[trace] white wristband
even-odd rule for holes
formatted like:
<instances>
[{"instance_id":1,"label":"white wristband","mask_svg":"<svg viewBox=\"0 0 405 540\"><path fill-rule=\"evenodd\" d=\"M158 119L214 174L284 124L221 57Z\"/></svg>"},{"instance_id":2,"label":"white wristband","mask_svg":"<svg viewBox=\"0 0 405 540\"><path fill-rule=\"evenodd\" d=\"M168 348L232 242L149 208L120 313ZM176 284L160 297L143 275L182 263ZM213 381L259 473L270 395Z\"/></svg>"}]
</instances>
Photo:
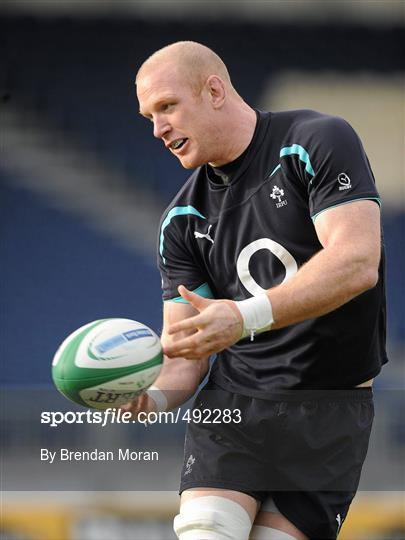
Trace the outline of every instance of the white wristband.
<instances>
[{"instance_id":1,"label":"white wristband","mask_svg":"<svg viewBox=\"0 0 405 540\"><path fill-rule=\"evenodd\" d=\"M154 400L156 404L157 410L157 412L163 412L167 410L168 406L168 402L166 396L162 390L160 390L157 386L151 385L146 392L146 394Z\"/></svg>"},{"instance_id":2,"label":"white wristband","mask_svg":"<svg viewBox=\"0 0 405 540\"><path fill-rule=\"evenodd\" d=\"M255 333L259 333L270 329L274 322L271 303L267 294L263 293L262 295L253 297L245 300L235 302L242 316L244 324L242 338L246 337L250 335L252 341L253 341Z\"/></svg>"}]
</instances>

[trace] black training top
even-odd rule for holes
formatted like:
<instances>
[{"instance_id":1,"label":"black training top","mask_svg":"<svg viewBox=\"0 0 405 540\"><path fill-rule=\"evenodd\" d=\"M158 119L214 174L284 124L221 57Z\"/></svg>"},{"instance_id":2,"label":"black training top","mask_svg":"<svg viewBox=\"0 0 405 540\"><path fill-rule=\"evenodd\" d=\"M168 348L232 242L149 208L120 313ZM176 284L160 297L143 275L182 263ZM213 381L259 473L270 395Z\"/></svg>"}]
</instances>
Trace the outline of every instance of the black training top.
<instances>
[{"instance_id":1,"label":"black training top","mask_svg":"<svg viewBox=\"0 0 405 540\"><path fill-rule=\"evenodd\" d=\"M307 110L273 113L257 112L258 120L252 141L246 151L235 161L219 169L206 165L195 170L163 215L158 238L158 262L163 282L163 297L165 301L184 302L176 288L181 284L205 297L241 300L258 294L288 279L322 247L315 232L314 221L320 212L335 206L363 199L379 201L372 172L360 140L348 123L342 119ZM377 285L329 314L283 328L256 335L253 342L248 336L219 354L209 376L221 387L246 395L266 397L270 390L301 388L323 389L352 387L375 376L386 362L385 333L384 256L382 258L379 281Z\"/></svg>"}]
</instances>

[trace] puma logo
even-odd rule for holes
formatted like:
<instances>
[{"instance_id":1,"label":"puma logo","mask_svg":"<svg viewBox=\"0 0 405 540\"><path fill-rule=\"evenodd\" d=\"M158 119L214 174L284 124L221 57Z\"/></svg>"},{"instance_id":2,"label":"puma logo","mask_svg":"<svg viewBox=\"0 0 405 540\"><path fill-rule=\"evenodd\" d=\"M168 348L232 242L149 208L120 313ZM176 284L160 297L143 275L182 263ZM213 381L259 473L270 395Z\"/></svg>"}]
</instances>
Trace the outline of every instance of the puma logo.
<instances>
[{"instance_id":1,"label":"puma logo","mask_svg":"<svg viewBox=\"0 0 405 540\"><path fill-rule=\"evenodd\" d=\"M196 239L204 238L208 240L214 244L214 241L210 235L210 231L212 227L212 223L211 225L209 225L207 233L204 234L197 231L194 232L194 235Z\"/></svg>"}]
</instances>

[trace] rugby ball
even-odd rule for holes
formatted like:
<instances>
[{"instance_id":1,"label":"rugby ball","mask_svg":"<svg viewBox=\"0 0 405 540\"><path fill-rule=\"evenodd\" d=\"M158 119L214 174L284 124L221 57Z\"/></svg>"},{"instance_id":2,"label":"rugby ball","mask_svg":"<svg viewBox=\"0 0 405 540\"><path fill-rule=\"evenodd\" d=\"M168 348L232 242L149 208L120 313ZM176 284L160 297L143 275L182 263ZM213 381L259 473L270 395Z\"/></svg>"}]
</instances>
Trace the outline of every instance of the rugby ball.
<instances>
[{"instance_id":1,"label":"rugby ball","mask_svg":"<svg viewBox=\"0 0 405 540\"><path fill-rule=\"evenodd\" d=\"M163 360L162 346L158 337L149 327L137 321L119 318L110 318L91 322L77 329L62 342L52 361L52 378L58 390L67 398L83 406L98 409L104 409L117 407L135 398L153 384L160 372Z\"/></svg>"}]
</instances>

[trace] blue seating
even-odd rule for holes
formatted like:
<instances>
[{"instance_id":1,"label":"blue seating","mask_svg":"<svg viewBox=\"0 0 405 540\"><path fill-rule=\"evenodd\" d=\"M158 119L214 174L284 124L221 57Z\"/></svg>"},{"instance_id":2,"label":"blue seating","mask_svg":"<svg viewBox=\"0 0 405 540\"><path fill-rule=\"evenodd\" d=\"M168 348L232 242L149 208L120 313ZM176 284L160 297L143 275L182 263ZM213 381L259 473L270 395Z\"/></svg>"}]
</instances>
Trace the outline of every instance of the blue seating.
<instances>
[{"instance_id":1,"label":"blue seating","mask_svg":"<svg viewBox=\"0 0 405 540\"><path fill-rule=\"evenodd\" d=\"M342 28L330 26L291 26L227 21L174 22L131 20L85 20L22 18L12 16L0 18L0 34L4 37L7 65L7 88L11 95L9 103L18 108L34 109L44 121L64 130L107 163L128 175L130 183L150 189L165 205L189 175L152 135L152 126L139 117L133 78L141 61L159 47L176 40L191 38L203 42L217 50L227 62L236 85L251 104L255 104L270 74L282 68L359 70L369 67L382 72L402 69L401 30L388 28L345 27L342 40ZM118 247L113 241L90 229L71 216L50 208L37 197L25 191L0 185L3 209L1 219L3 223L1 258L5 263L1 276L6 284L3 300L3 346L7 360L1 374L3 382L50 383L49 362L60 341L75 328L93 319L110 316L125 316L141 320L159 331L161 324L160 280L154 263ZM384 215L388 263L389 338L396 341L405 341L403 309L404 285L401 270L404 266L404 254L400 244L405 226L405 210L396 215ZM6 174L0 164L0 178Z\"/></svg>"}]
</instances>

